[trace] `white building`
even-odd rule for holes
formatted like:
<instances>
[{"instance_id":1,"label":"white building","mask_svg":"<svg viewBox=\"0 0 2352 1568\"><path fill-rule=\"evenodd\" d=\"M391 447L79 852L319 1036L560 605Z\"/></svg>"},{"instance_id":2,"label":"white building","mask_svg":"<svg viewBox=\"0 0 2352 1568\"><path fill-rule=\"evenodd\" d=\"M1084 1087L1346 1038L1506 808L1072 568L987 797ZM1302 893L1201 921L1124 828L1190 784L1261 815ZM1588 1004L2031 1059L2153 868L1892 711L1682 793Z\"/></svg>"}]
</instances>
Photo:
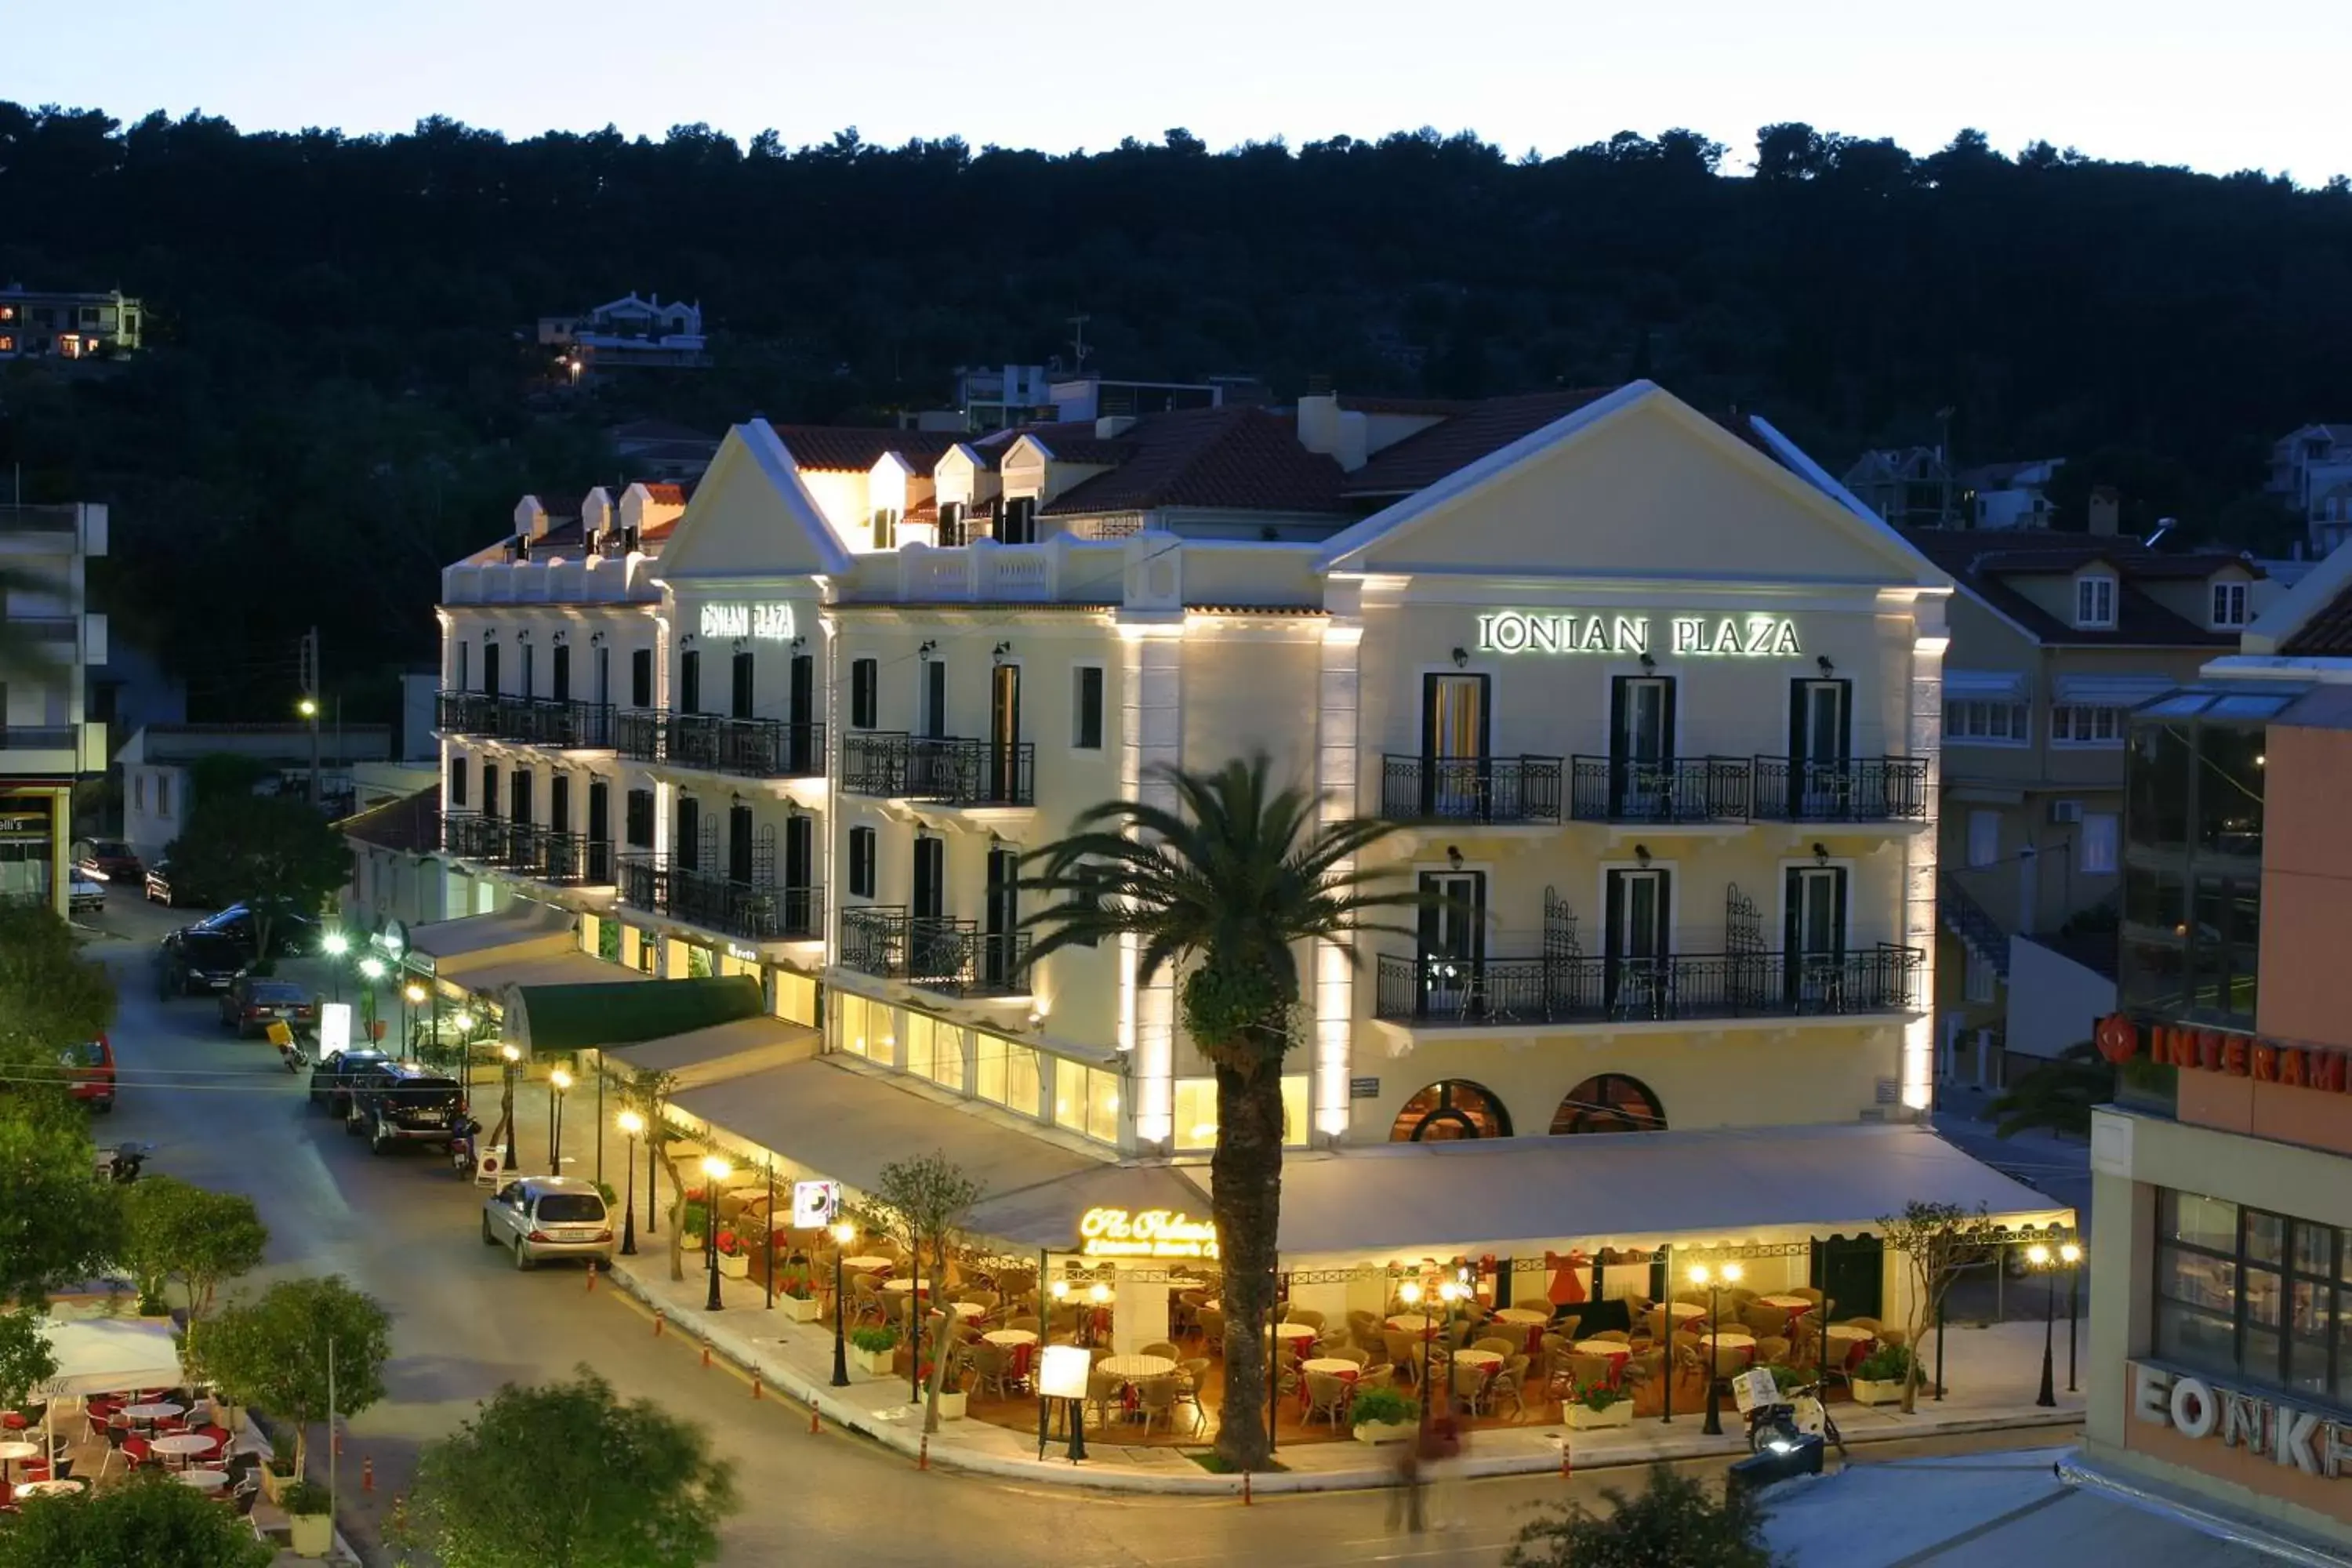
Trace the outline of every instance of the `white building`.
<instances>
[{"instance_id":1,"label":"white building","mask_svg":"<svg viewBox=\"0 0 2352 1568\"><path fill-rule=\"evenodd\" d=\"M661 301L656 294L641 299L634 292L594 307L583 315L540 318L538 333L541 344L560 350L559 360L574 381L602 373L638 368L690 368L708 364L701 306L679 300Z\"/></svg>"},{"instance_id":2,"label":"white building","mask_svg":"<svg viewBox=\"0 0 2352 1568\"><path fill-rule=\"evenodd\" d=\"M1399 1252L1473 1247L1530 1274L1603 1247L1745 1248L1764 1285L1830 1271L1847 1307L1895 1299L1896 1268L1857 1233L1911 1196L1946 1195L2015 1216L2062 1217L1911 1123L1928 1104L1945 575L1759 419L1723 426L1644 382L1618 389L1433 406L1310 396L1293 414L1235 406L1024 428L967 442L909 433L738 426L654 555L650 526L586 505L577 536L518 538L444 574L445 845L456 871L568 912L579 955L662 976L757 973L772 1014L822 1027L824 1055L679 1095L677 1113L713 1138L863 1186L904 1129L985 1169L992 1193L1028 1189L1026 1217L983 1212L995 1235L1052 1246L1105 1168L1141 1167L1196 1199L1216 1127L1213 1079L1176 1019L1171 980L1140 985L1133 944L1065 950L1030 965L1017 863L1106 798L1169 798L1162 768L1209 769L1260 751L1337 818L1391 818L1384 866L1469 910L1304 955L1312 988L1284 1087L1290 1142L1284 1250L1346 1279ZM1581 1215L1566 1194L1605 1161L1622 1204ZM515 969L543 976L549 916L521 916ZM1475 1165L1395 1145L1494 1139ZM1622 1131L1582 1155L1553 1135ZM477 950L472 986L513 983ZM415 932L436 952L481 939Z\"/></svg>"},{"instance_id":3,"label":"white building","mask_svg":"<svg viewBox=\"0 0 2352 1568\"><path fill-rule=\"evenodd\" d=\"M122 769L125 842L150 866L163 857L168 845L184 832L195 804L199 770L208 758L235 758L253 773L255 792L309 798L314 758L321 808L337 816L364 805L357 774L369 769L415 788L419 778L413 772L404 776L392 763L393 741L390 727L380 724L321 725L314 744L310 725L298 721L209 724L148 724L135 731L113 757Z\"/></svg>"},{"instance_id":4,"label":"white building","mask_svg":"<svg viewBox=\"0 0 2352 1568\"><path fill-rule=\"evenodd\" d=\"M2048 529L2051 513L2046 489L2065 460L2059 458L1982 465L1960 470L1954 478L1959 495L1958 502L1969 527L1984 530Z\"/></svg>"},{"instance_id":5,"label":"white building","mask_svg":"<svg viewBox=\"0 0 2352 1568\"><path fill-rule=\"evenodd\" d=\"M0 616L16 639L37 650L27 668L0 672L0 899L47 900L62 915L67 912L74 781L87 773L103 772L107 764L105 725L86 718L88 668L107 661L107 618L85 610L86 563L107 552L108 509L102 504L0 505L0 565L22 579L0 599Z\"/></svg>"}]
</instances>

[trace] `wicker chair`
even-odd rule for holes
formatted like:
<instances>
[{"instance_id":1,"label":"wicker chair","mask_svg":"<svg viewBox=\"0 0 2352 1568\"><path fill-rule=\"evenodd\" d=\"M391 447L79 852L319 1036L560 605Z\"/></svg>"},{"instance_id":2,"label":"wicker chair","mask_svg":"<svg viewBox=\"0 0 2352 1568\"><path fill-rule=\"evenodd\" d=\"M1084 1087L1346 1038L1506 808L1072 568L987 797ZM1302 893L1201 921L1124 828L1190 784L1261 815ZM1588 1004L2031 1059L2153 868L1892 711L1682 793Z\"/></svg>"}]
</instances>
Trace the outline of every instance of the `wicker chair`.
<instances>
[{"instance_id":1,"label":"wicker chair","mask_svg":"<svg viewBox=\"0 0 2352 1568\"><path fill-rule=\"evenodd\" d=\"M1524 1420L1528 1413L1526 1399L1526 1376L1530 1359L1524 1352L1511 1354L1488 1381L1486 1396L1490 1413L1498 1406L1507 1394L1514 1404L1517 1419Z\"/></svg>"},{"instance_id":2,"label":"wicker chair","mask_svg":"<svg viewBox=\"0 0 2352 1568\"><path fill-rule=\"evenodd\" d=\"M1759 1366L1790 1363L1791 1341L1786 1337L1775 1334L1759 1336L1755 1349L1754 1363Z\"/></svg>"},{"instance_id":3,"label":"wicker chair","mask_svg":"<svg viewBox=\"0 0 2352 1568\"><path fill-rule=\"evenodd\" d=\"M1469 1348L1480 1351L1494 1352L1507 1357L1523 1350L1523 1342L1496 1337L1489 1337L1477 1340Z\"/></svg>"},{"instance_id":4,"label":"wicker chair","mask_svg":"<svg viewBox=\"0 0 2352 1568\"><path fill-rule=\"evenodd\" d=\"M1483 1365L1457 1364L1452 1367L1451 1388L1457 1406L1475 1414L1486 1414L1490 1381Z\"/></svg>"},{"instance_id":5,"label":"wicker chair","mask_svg":"<svg viewBox=\"0 0 2352 1568\"><path fill-rule=\"evenodd\" d=\"M1181 1361L1175 1377L1176 1403L1190 1405L1193 1409L1196 1430L1205 1428L1207 1422L1203 1403L1203 1392L1208 1371L1211 1363L1206 1356Z\"/></svg>"},{"instance_id":6,"label":"wicker chair","mask_svg":"<svg viewBox=\"0 0 2352 1568\"><path fill-rule=\"evenodd\" d=\"M1158 1356L1173 1362L1181 1359L1180 1351L1174 1343L1163 1341L1147 1344L1142 1347L1139 1353L1150 1356Z\"/></svg>"},{"instance_id":7,"label":"wicker chair","mask_svg":"<svg viewBox=\"0 0 2352 1568\"><path fill-rule=\"evenodd\" d=\"M970 1359L977 1392L985 1394L992 1390L999 1397L1011 1398L1011 1380L1012 1352L1010 1349L983 1342L971 1348Z\"/></svg>"},{"instance_id":8,"label":"wicker chair","mask_svg":"<svg viewBox=\"0 0 2352 1568\"><path fill-rule=\"evenodd\" d=\"M1139 1409L1144 1418L1144 1431L1147 1436L1156 1426L1166 1425L1172 1436L1175 1406L1180 1402L1177 1381L1173 1373L1141 1380L1137 1384ZM1197 1403L1193 1407L1196 1418L1200 1413Z\"/></svg>"},{"instance_id":9,"label":"wicker chair","mask_svg":"<svg viewBox=\"0 0 2352 1568\"><path fill-rule=\"evenodd\" d=\"M1087 1410L1094 1413L1098 1426L1108 1428L1110 1424L1114 1408L1124 1412L1122 1394L1128 1381L1118 1374L1097 1369L1090 1371L1085 1404Z\"/></svg>"},{"instance_id":10,"label":"wicker chair","mask_svg":"<svg viewBox=\"0 0 2352 1568\"><path fill-rule=\"evenodd\" d=\"M1310 1423L1319 1417L1327 1418L1335 1430L1342 1423L1352 1392L1350 1384L1337 1375L1319 1373L1306 1373L1307 1404L1307 1421Z\"/></svg>"},{"instance_id":11,"label":"wicker chair","mask_svg":"<svg viewBox=\"0 0 2352 1568\"><path fill-rule=\"evenodd\" d=\"M1221 1309L1203 1305L1199 1315L1200 1327L1205 1348L1211 1356L1221 1357L1224 1354L1225 1320Z\"/></svg>"},{"instance_id":12,"label":"wicker chair","mask_svg":"<svg viewBox=\"0 0 2352 1568\"><path fill-rule=\"evenodd\" d=\"M1387 1360L1400 1369L1400 1374L1409 1382L1417 1383L1419 1363L1416 1354L1422 1342L1417 1336L1402 1331L1384 1329L1380 1336Z\"/></svg>"},{"instance_id":13,"label":"wicker chair","mask_svg":"<svg viewBox=\"0 0 2352 1568\"><path fill-rule=\"evenodd\" d=\"M1602 1341L1631 1344L1631 1335L1627 1331L1609 1330L1600 1331L1586 1337L1593 1341Z\"/></svg>"},{"instance_id":14,"label":"wicker chair","mask_svg":"<svg viewBox=\"0 0 2352 1568\"><path fill-rule=\"evenodd\" d=\"M1319 1331L1325 1326L1326 1314L1317 1310L1302 1308L1293 1308L1286 1311L1284 1321L1306 1325Z\"/></svg>"}]
</instances>

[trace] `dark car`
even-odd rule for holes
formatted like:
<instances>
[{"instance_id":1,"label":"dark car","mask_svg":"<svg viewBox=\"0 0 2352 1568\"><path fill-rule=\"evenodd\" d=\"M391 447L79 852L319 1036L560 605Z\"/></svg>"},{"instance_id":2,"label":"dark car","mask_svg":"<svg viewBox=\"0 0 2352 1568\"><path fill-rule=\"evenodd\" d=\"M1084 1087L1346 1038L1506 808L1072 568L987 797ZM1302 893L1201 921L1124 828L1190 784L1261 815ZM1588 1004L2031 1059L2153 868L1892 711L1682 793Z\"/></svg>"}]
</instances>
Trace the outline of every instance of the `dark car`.
<instances>
[{"instance_id":1,"label":"dark car","mask_svg":"<svg viewBox=\"0 0 2352 1568\"><path fill-rule=\"evenodd\" d=\"M352 1086L357 1079L390 1064L393 1059L381 1051L359 1049L346 1051L324 1058L313 1067L309 1085L309 1098L312 1106L323 1106L333 1115L341 1119L349 1114Z\"/></svg>"},{"instance_id":2,"label":"dark car","mask_svg":"<svg viewBox=\"0 0 2352 1568\"><path fill-rule=\"evenodd\" d=\"M173 932L161 942L161 993L164 997L224 992L252 962L251 948L228 935L190 929Z\"/></svg>"},{"instance_id":3,"label":"dark car","mask_svg":"<svg viewBox=\"0 0 2352 1568\"><path fill-rule=\"evenodd\" d=\"M139 884L143 879L144 869L141 858L122 839L100 839L80 840L75 847L75 869L85 878L103 883Z\"/></svg>"},{"instance_id":4,"label":"dark car","mask_svg":"<svg viewBox=\"0 0 2352 1568\"><path fill-rule=\"evenodd\" d=\"M283 1021L299 1037L315 1033L318 1017L315 996L298 984L244 973L238 975L220 996L220 1023L224 1028L234 1028L241 1039L264 1032L271 1022Z\"/></svg>"},{"instance_id":5,"label":"dark car","mask_svg":"<svg viewBox=\"0 0 2352 1568\"><path fill-rule=\"evenodd\" d=\"M162 859L145 870L143 880L144 896L149 901L160 902L170 908L184 904L202 908L214 901L206 893L182 880L175 880L171 862Z\"/></svg>"},{"instance_id":6,"label":"dark car","mask_svg":"<svg viewBox=\"0 0 2352 1568\"><path fill-rule=\"evenodd\" d=\"M269 916L271 958L310 954L319 951L322 933L319 921L289 909L278 909ZM258 924L257 910L248 903L240 901L227 906L183 930L226 935L243 943L250 952L256 948Z\"/></svg>"},{"instance_id":7,"label":"dark car","mask_svg":"<svg viewBox=\"0 0 2352 1568\"><path fill-rule=\"evenodd\" d=\"M367 1135L373 1153L384 1154L401 1143L416 1142L437 1144L446 1150L468 1126L465 1089L457 1080L417 1063L388 1060L353 1077L350 1084L344 1126L348 1135Z\"/></svg>"}]
</instances>

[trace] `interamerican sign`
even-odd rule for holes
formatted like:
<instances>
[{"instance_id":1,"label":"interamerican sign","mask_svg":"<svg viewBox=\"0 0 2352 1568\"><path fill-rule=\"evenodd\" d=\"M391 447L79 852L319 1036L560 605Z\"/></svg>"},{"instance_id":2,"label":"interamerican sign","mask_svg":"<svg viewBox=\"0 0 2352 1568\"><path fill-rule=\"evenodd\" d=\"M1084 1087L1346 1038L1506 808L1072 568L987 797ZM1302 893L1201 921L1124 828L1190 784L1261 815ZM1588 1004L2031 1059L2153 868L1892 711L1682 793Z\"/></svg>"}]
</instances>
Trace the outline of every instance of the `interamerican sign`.
<instances>
[{"instance_id":1,"label":"interamerican sign","mask_svg":"<svg viewBox=\"0 0 2352 1568\"><path fill-rule=\"evenodd\" d=\"M2157 1024L2143 1027L2126 1015L2115 1014L2101 1021L2095 1031L2094 1043L2105 1059L2118 1065L2140 1054L2144 1039L2149 1058L2158 1064L2336 1093L2352 1092L2352 1061L2342 1050L2273 1041L2249 1035L2189 1026Z\"/></svg>"},{"instance_id":2,"label":"interamerican sign","mask_svg":"<svg viewBox=\"0 0 2352 1568\"><path fill-rule=\"evenodd\" d=\"M794 616L792 605L781 603L739 604L706 604L700 610L698 627L700 636L711 638L749 638L766 641L790 641L794 636Z\"/></svg>"},{"instance_id":3,"label":"interamerican sign","mask_svg":"<svg viewBox=\"0 0 2352 1568\"><path fill-rule=\"evenodd\" d=\"M1150 1210L1135 1215L1125 1209L1099 1207L1087 1210L1079 1225L1083 1254L1094 1258L1215 1258L1219 1255L1213 1224L1193 1221L1182 1211Z\"/></svg>"},{"instance_id":4,"label":"interamerican sign","mask_svg":"<svg viewBox=\"0 0 2352 1568\"><path fill-rule=\"evenodd\" d=\"M2352 1427L2268 1396L2218 1387L2200 1378L2132 1362L2134 1415L2144 1423L2170 1427L2192 1440L2217 1436L2222 1445L2268 1456L2278 1465L2315 1476L2340 1479L2352 1460Z\"/></svg>"},{"instance_id":5,"label":"interamerican sign","mask_svg":"<svg viewBox=\"0 0 2352 1568\"><path fill-rule=\"evenodd\" d=\"M1508 610L1477 616L1477 646L1481 652L1578 654L1790 658L1801 656L1801 646L1792 619L1764 614L1717 616L1682 616L1668 617L1669 646L1653 647L1650 616Z\"/></svg>"}]
</instances>

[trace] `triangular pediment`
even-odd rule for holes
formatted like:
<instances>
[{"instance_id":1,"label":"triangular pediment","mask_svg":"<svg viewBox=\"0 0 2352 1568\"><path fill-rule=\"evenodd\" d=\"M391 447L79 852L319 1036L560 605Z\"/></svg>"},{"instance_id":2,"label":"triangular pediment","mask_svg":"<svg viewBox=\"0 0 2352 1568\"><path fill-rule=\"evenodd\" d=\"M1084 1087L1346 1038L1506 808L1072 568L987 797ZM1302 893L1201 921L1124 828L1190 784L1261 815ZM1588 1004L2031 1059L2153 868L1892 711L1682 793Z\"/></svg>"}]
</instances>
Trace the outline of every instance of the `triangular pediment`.
<instances>
[{"instance_id":1,"label":"triangular pediment","mask_svg":"<svg viewBox=\"0 0 2352 1568\"><path fill-rule=\"evenodd\" d=\"M661 552L657 574L665 580L735 575L839 574L849 569L849 556L808 491L781 441L766 422L756 420L731 428Z\"/></svg>"}]
</instances>

